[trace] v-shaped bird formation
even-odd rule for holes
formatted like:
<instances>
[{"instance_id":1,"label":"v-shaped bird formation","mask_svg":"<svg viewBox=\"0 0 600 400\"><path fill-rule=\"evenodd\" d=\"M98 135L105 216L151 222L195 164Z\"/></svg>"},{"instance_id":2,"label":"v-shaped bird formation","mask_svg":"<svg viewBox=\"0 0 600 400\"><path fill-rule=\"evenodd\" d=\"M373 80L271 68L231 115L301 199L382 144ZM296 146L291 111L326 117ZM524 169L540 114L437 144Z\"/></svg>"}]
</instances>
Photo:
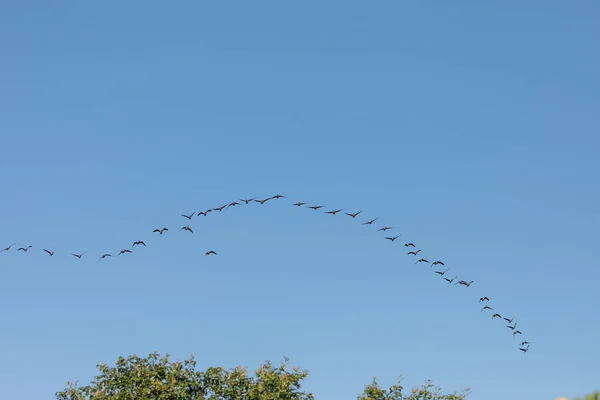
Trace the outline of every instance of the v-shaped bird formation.
<instances>
[{"instance_id":1,"label":"v-shaped bird formation","mask_svg":"<svg viewBox=\"0 0 600 400\"><path fill-rule=\"evenodd\" d=\"M447 268L444 262L440 260L430 261L423 257L416 259L418 254L423 250L411 242L406 242L403 247L415 249L406 253L407 256L413 256L416 260L413 265L422 264L429 265L433 272L448 283L468 288L475 282L472 280L468 281L464 279L457 280L458 276L450 278L445 275L452 268ZM192 218L202 216L206 217L209 213L220 212L228 208L240 205L248 205L252 203L263 205L269 201L287 198L280 194L262 199L253 198L239 199L217 207L180 215L185 218L187 224L182 226L179 230L193 234L194 232L190 225ZM513 337L523 334L518 328L514 317L508 318L503 316L494 310L489 304L490 299L486 296L479 298L479 302L484 304L480 312L488 311L493 313L492 320L496 319L506 321ZM134 253L133 249L140 246L146 247L146 243L141 240L135 240L130 248L122 249L116 253L117 258ZM324 205L309 205L308 203L299 201L290 205L299 208L306 208L317 211L325 207ZM517 348L525 354L529 349L530 342L524 339ZM160 236L169 231L168 227L158 227L151 232ZM384 239L392 243L399 239L403 234L383 236ZM324 211L324 214L335 216L347 209L335 209ZM32 245L28 244L17 248L16 251L25 253L32 249ZM114 257L112 253L102 253L96 262L100 262L110 257ZM356 219L363 211L345 212L348 217ZM375 230L378 232L386 232L395 228L391 226L385 225ZM372 226L379 218L378 217L360 223L366 226ZM80 260L88 251L78 253L66 253ZM18 243L13 243L0 250L0 253L12 250ZM204 256L217 256L217 251L208 248ZM56 250L42 249L49 256L54 256Z\"/></svg>"}]
</instances>

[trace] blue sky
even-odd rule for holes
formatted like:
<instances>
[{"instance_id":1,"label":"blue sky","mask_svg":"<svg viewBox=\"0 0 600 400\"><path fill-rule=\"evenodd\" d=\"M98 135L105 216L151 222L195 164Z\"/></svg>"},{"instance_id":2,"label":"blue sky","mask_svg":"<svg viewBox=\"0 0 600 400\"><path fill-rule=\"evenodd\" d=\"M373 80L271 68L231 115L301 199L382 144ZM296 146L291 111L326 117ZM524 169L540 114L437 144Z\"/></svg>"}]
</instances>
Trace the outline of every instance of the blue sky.
<instances>
[{"instance_id":1,"label":"blue sky","mask_svg":"<svg viewBox=\"0 0 600 400\"><path fill-rule=\"evenodd\" d=\"M0 16L2 59L0 66L0 169L2 180L0 245L33 245L29 253L12 251L0 253L2 344L0 399L49 399L70 380L90 382L98 361L113 363L119 355L168 353L180 359L194 353L201 368L213 365L257 367L261 362L291 356L291 362L311 371L305 387L321 399L352 399L374 375L386 386L402 373L408 386L432 379L447 391L472 387L472 399L537 398L581 395L600 387L598 306L600 201L598 139L600 6L594 1L467 2L241 2L225 4L190 2L28 2L4 2ZM425 258L444 260L452 276L475 281L470 288L447 285L426 266L415 265L402 244L414 241ZM240 197L267 197L281 192L290 198L246 205L191 220L195 235L177 231L187 222L180 214L215 207ZM523 355L505 325L480 310L480 296L488 296L495 311L515 318L532 348ZM356 220L289 206L294 200L363 212ZM115 253L141 239L149 245L131 254L96 262L103 252ZM382 224L393 225L402 238L391 244L376 230ZM160 238L151 232L162 225L171 229ZM89 251L80 261L68 254ZM379 216L372 228L360 223ZM219 252L217 257L204 257L209 248ZM56 249L51 258L41 248Z\"/></svg>"}]
</instances>

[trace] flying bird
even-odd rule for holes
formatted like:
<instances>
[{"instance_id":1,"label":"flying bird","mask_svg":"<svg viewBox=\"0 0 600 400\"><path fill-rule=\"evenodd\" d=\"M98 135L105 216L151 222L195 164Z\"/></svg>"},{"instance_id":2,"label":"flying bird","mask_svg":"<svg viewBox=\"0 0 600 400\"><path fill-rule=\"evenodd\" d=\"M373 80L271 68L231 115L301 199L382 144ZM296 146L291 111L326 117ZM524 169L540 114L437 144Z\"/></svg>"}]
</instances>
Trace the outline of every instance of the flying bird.
<instances>
[{"instance_id":1,"label":"flying bird","mask_svg":"<svg viewBox=\"0 0 600 400\"><path fill-rule=\"evenodd\" d=\"M392 242L396 240L396 239L400 237L400 235L392 237L385 237L385 239L390 240Z\"/></svg>"},{"instance_id":2,"label":"flying bird","mask_svg":"<svg viewBox=\"0 0 600 400\"><path fill-rule=\"evenodd\" d=\"M254 201L259 203L261 204L265 204L267 201L273 199L271 197L261 200L257 200L255 199Z\"/></svg>"},{"instance_id":3,"label":"flying bird","mask_svg":"<svg viewBox=\"0 0 600 400\"><path fill-rule=\"evenodd\" d=\"M185 230L191 232L192 234L194 233L192 229L188 226L190 225L187 225L183 227L179 230L182 231L180 230Z\"/></svg>"},{"instance_id":4,"label":"flying bird","mask_svg":"<svg viewBox=\"0 0 600 400\"><path fill-rule=\"evenodd\" d=\"M220 212L228 206L226 203L225 205L223 205L219 207L212 209L212 211L218 211Z\"/></svg>"},{"instance_id":5,"label":"flying bird","mask_svg":"<svg viewBox=\"0 0 600 400\"><path fill-rule=\"evenodd\" d=\"M421 253L421 249L418 250L409 252L408 251L407 255L412 255L416 256L420 251Z\"/></svg>"},{"instance_id":6,"label":"flying bird","mask_svg":"<svg viewBox=\"0 0 600 400\"><path fill-rule=\"evenodd\" d=\"M27 252L29 248L33 247L30 245L26 247L21 247L16 250L18 251L22 251Z\"/></svg>"},{"instance_id":7,"label":"flying bird","mask_svg":"<svg viewBox=\"0 0 600 400\"><path fill-rule=\"evenodd\" d=\"M514 325L510 326L512 325L507 325L507 329L508 328L514 331L516 328L517 324L515 321Z\"/></svg>"},{"instance_id":8,"label":"flying bird","mask_svg":"<svg viewBox=\"0 0 600 400\"><path fill-rule=\"evenodd\" d=\"M107 253L103 254L99 259L98 262L99 262L103 259L107 257L112 257L112 255Z\"/></svg>"},{"instance_id":9,"label":"flying bird","mask_svg":"<svg viewBox=\"0 0 600 400\"><path fill-rule=\"evenodd\" d=\"M118 255L119 257L122 254L128 253L132 253L132 251L127 249L124 249L120 251Z\"/></svg>"},{"instance_id":10,"label":"flying bird","mask_svg":"<svg viewBox=\"0 0 600 400\"><path fill-rule=\"evenodd\" d=\"M206 251L205 256L207 256L211 254L217 255L217 253L215 251L211 250L207 252Z\"/></svg>"},{"instance_id":11,"label":"flying bird","mask_svg":"<svg viewBox=\"0 0 600 400\"><path fill-rule=\"evenodd\" d=\"M523 346L528 345L531 343L527 341L522 341L520 345Z\"/></svg>"},{"instance_id":12,"label":"flying bird","mask_svg":"<svg viewBox=\"0 0 600 400\"><path fill-rule=\"evenodd\" d=\"M522 332L518 330L517 330L513 332L513 336L515 336L517 334L522 334Z\"/></svg>"},{"instance_id":13,"label":"flying bird","mask_svg":"<svg viewBox=\"0 0 600 400\"><path fill-rule=\"evenodd\" d=\"M434 261L431 266L440 265L445 266L445 264L441 261Z\"/></svg>"},{"instance_id":14,"label":"flying bird","mask_svg":"<svg viewBox=\"0 0 600 400\"><path fill-rule=\"evenodd\" d=\"M502 318L500 314L496 313L492 315L492 319L497 318L495 317Z\"/></svg>"},{"instance_id":15,"label":"flying bird","mask_svg":"<svg viewBox=\"0 0 600 400\"><path fill-rule=\"evenodd\" d=\"M146 248L146 243L145 245L144 241L140 241L142 240L139 241L135 241L132 246L132 248L136 246L137 245L144 245Z\"/></svg>"},{"instance_id":16,"label":"flying bird","mask_svg":"<svg viewBox=\"0 0 600 400\"><path fill-rule=\"evenodd\" d=\"M342 209L337 209L335 210L331 210L333 211L324 212L327 214L335 215L340 212L344 210Z\"/></svg>"},{"instance_id":17,"label":"flying bird","mask_svg":"<svg viewBox=\"0 0 600 400\"><path fill-rule=\"evenodd\" d=\"M308 208L312 209L316 211L319 209L324 207L323 205L320 205L316 206L309 206Z\"/></svg>"},{"instance_id":18,"label":"flying bird","mask_svg":"<svg viewBox=\"0 0 600 400\"><path fill-rule=\"evenodd\" d=\"M505 317L502 319L506 320L509 324L513 322L514 318L513 316L511 319L509 319Z\"/></svg>"},{"instance_id":19,"label":"flying bird","mask_svg":"<svg viewBox=\"0 0 600 400\"><path fill-rule=\"evenodd\" d=\"M442 276L451 268L449 268L444 271L434 271L435 273L440 275Z\"/></svg>"},{"instance_id":20,"label":"flying bird","mask_svg":"<svg viewBox=\"0 0 600 400\"><path fill-rule=\"evenodd\" d=\"M280 194L277 194L273 196L269 199L274 199L285 198L287 197Z\"/></svg>"},{"instance_id":21,"label":"flying bird","mask_svg":"<svg viewBox=\"0 0 600 400\"><path fill-rule=\"evenodd\" d=\"M294 206L301 207L303 205L308 204L304 202L297 202L291 205Z\"/></svg>"},{"instance_id":22,"label":"flying bird","mask_svg":"<svg viewBox=\"0 0 600 400\"><path fill-rule=\"evenodd\" d=\"M229 207L237 206L235 205L239 205L241 204L236 201L234 201L230 203L227 205L227 209Z\"/></svg>"},{"instance_id":23,"label":"flying bird","mask_svg":"<svg viewBox=\"0 0 600 400\"><path fill-rule=\"evenodd\" d=\"M205 210L207 211L202 211L197 213L197 216L203 215L204 216L208 216L206 215L210 212L212 212L212 210Z\"/></svg>"},{"instance_id":24,"label":"flying bird","mask_svg":"<svg viewBox=\"0 0 600 400\"><path fill-rule=\"evenodd\" d=\"M84 254L88 253L86 252L88 251L84 252L80 254L71 253L72 256L73 254L73 256L78 258L79 260Z\"/></svg>"},{"instance_id":25,"label":"flying bird","mask_svg":"<svg viewBox=\"0 0 600 400\"><path fill-rule=\"evenodd\" d=\"M241 201L245 203L246 205L250 203L250 202L255 200L255 198L251 198L249 199L238 199Z\"/></svg>"},{"instance_id":26,"label":"flying bird","mask_svg":"<svg viewBox=\"0 0 600 400\"><path fill-rule=\"evenodd\" d=\"M483 297L479 299L479 302L488 301L489 301L489 299L486 295L486 297Z\"/></svg>"},{"instance_id":27,"label":"flying bird","mask_svg":"<svg viewBox=\"0 0 600 400\"><path fill-rule=\"evenodd\" d=\"M357 216L363 212L361 211L354 213L344 213L347 215L353 218L353 219L357 217L355 216Z\"/></svg>"},{"instance_id":28,"label":"flying bird","mask_svg":"<svg viewBox=\"0 0 600 400\"><path fill-rule=\"evenodd\" d=\"M524 353L528 351L529 347L529 346L528 344L526 348L523 348L519 347L519 350L523 351Z\"/></svg>"},{"instance_id":29,"label":"flying bird","mask_svg":"<svg viewBox=\"0 0 600 400\"><path fill-rule=\"evenodd\" d=\"M474 281L467 282L463 280L462 280L457 283L458 284L459 284L463 285L467 287L469 287Z\"/></svg>"},{"instance_id":30,"label":"flying bird","mask_svg":"<svg viewBox=\"0 0 600 400\"><path fill-rule=\"evenodd\" d=\"M384 227L383 227L377 230L378 231L384 231L384 232L390 229L393 229L393 227L386 226Z\"/></svg>"},{"instance_id":31,"label":"flying bird","mask_svg":"<svg viewBox=\"0 0 600 400\"><path fill-rule=\"evenodd\" d=\"M406 243L405 242L404 247L413 247L414 249L415 245L413 243L409 242L410 243Z\"/></svg>"},{"instance_id":32,"label":"flying bird","mask_svg":"<svg viewBox=\"0 0 600 400\"><path fill-rule=\"evenodd\" d=\"M418 263L424 262L425 263L429 263L429 261L423 258L422 258L418 260L414 263L414 265Z\"/></svg>"},{"instance_id":33,"label":"flying bird","mask_svg":"<svg viewBox=\"0 0 600 400\"><path fill-rule=\"evenodd\" d=\"M45 250L43 251L49 254L49 256L53 256L54 255L54 251L50 251L46 249L42 249Z\"/></svg>"},{"instance_id":34,"label":"flying bird","mask_svg":"<svg viewBox=\"0 0 600 400\"><path fill-rule=\"evenodd\" d=\"M451 279L444 277L442 278L445 280L449 283L452 283L457 277L456 275L455 277Z\"/></svg>"},{"instance_id":35,"label":"flying bird","mask_svg":"<svg viewBox=\"0 0 600 400\"><path fill-rule=\"evenodd\" d=\"M162 235L164 231L168 231L168 228L164 227L166 228L158 229L153 230L153 234L155 232L157 232L161 235Z\"/></svg>"},{"instance_id":36,"label":"flying bird","mask_svg":"<svg viewBox=\"0 0 600 400\"><path fill-rule=\"evenodd\" d=\"M483 307L480 312L487 309L492 310L494 309L487 305Z\"/></svg>"},{"instance_id":37,"label":"flying bird","mask_svg":"<svg viewBox=\"0 0 600 400\"><path fill-rule=\"evenodd\" d=\"M0 251L1 252L8 251L17 243L14 243L1 250Z\"/></svg>"},{"instance_id":38,"label":"flying bird","mask_svg":"<svg viewBox=\"0 0 600 400\"><path fill-rule=\"evenodd\" d=\"M378 221L378 218L375 218L371 220L363 223L363 225L369 225L373 224L377 219Z\"/></svg>"},{"instance_id":39,"label":"flying bird","mask_svg":"<svg viewBox=\"0 0 600 400\"><path fill-rule=\"evenodd\" d=\"M192 213L188 215L182 214L180 215L188 219L189 220L193 219L192 218L195 214L195 212L192 212Z\"/></svg>"}]
</instances>

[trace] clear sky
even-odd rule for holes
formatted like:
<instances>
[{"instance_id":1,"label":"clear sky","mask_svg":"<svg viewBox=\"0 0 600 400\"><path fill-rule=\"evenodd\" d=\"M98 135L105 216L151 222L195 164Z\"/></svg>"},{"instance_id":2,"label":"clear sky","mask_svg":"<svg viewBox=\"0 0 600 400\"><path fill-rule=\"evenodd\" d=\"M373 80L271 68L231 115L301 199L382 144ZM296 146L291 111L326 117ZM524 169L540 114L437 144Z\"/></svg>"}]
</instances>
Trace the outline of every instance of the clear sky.
<instances>
[{"instance_id":1,"label":"clear sky","mask_svg":"<svg viewBox=\"0 0 600 400\"><path fill-rule=\"evenodd\" d=\"M2 175L0 247L18 243L11 251L0 253L0 344L0 399L51 399L67 380L91 381L98 361L113 364L119 355L146 355L155 350L180 359L194 353L201 368L217 365L257 367L261 362L289 356L292 363L311 370L305 388L322 400L353 399L375 375L386 386L403 373L406 385L417 385L430 378L448 391L472 387L474 400L541 399L580 395L600 388L599 306L600 110L600 6L597 1L437 1L175 2L5 1L0 11L0 171ZM290 198L235 207L191 220L195 235L178 231L187 221L179 214L211 208L241 197L267 197L280 192ZM469 288L450 285L406 253L405 242L414 242L428 261L444 260L450 277L475 281ZM503 316L514 317L524 336L513 338L506 324L481 311L481 295ZM289 206L295 200L364 212L356 218ZM391 243L377 229L386 224L403 237ZM145 240L147 247L116 257L135 240ZM528 354L517 350L521 340L532 342ZM171 229L159 238L152 230L165 225ZM26 253L14 251L25 244L34 246ZM104 251L116 256L98 263ZM88 251L79 261L69 253ZM360 223L379 216L372 227ZM219 255L203 256L211 248ZM56 251L51 258L42 249Z\"/></svg>"}]
</instances>

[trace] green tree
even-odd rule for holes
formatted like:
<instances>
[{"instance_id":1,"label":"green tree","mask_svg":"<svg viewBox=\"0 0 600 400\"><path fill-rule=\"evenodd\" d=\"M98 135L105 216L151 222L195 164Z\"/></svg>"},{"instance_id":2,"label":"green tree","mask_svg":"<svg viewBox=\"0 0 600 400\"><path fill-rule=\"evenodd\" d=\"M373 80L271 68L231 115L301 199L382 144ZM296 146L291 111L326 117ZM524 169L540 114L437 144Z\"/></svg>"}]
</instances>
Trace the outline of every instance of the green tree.
<instances>
[{"instance_id":1,"label":"green tree","mask_svg":"<svg viewBox=\"0 0 600 400\"><path fill-rule=\"evenodd\" d=\"M600 400L600 391L596 391L596 392L586 395L583 399L579 397L578 397L573 400Z\"/></svg>"},{"instance_id":2,"label":"green tree","mask_svg":"<svg viewBox=\"0 0 600 400\"><path fill-rule=\"evenodd\" d=\"M113 368L100 362L97 366L99 373L89 385L80 387L75 383L67 382L67 388L55 394L58 400L201 400L314 400L314 396L301 390L301 383L307 377L308 372L295 367L288 371L286 358L278 367L267 362L254 371L254 375L249 375L247 369L240 367L229 370L218 367L212 367L203 372L196 370L196 363L193 356L183 361L170 361L168 354L163 357L155 352L144 358L133 355L126 358L120 357ZM358 396L358 400L462 400L468 395L468 390L459 394L442 395L437 387L428 382L420 388L414 388L410 394L403 395L400 381L388 389L382 389L375 378L372 383L366 386L363 393Z\"/></svg>"}]
</instances>

